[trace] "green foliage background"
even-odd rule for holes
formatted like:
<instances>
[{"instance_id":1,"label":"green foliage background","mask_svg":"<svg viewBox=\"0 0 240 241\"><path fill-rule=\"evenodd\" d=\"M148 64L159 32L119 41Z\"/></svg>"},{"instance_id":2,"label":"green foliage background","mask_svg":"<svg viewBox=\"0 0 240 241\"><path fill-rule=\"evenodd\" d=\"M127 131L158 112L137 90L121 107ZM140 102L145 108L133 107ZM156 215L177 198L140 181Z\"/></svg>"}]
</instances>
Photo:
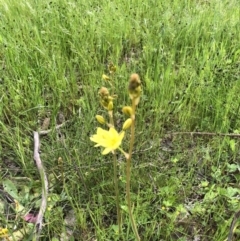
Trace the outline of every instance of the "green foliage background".
<instances>
[{"instance_id":1,"label":"green foliage background","mask_svg":"<svg viewBox=\"0 0 240 241\"><path fill-rule=\"evenodd\" d=\"M192 240L199 236L201 240L226 240L233 214L239 209L239 140L226 137L212 136L168 135L175 131L204 131L216 133L239 133L240 87L240 2L236 0L189 1L174 0L170 1L134 0L111 1L37 0L20 1L12 0L0 0L0 182L9 179L17 186L19 200L26 209L37 208L41 190L38 173L33 160L33 140L32 131L39 129L46 118L50 118L50 129L56 125L59 113L63 114L68 123L61 131L65 142L54 131L41 139L41 156L48 173L51 195L58 198L47 215L43 241L58 238L66 231L66 217L69 212L74 212L74 224L70 225L72 239L81 240L119 240L115 231L116 215L112 177L112 163L110 155L104 159L89 140L89 136L94 133L97 125L94 116L102 113L97 97L98 87L105 85L100 76L106 72L108 63L112 62L118 66L115 84L118 96L115 112L118 126L124 121L120 108L128 103L127 84L130 73L138 72L143 83L143 94L137 115L137 132L135 153L133 157L132 190L135 217L142 240ZM10 220L5 208L0 216L0 225L21 228L26 224L21 218ZM125 205L124 186L124 163L119 154L119 171L123 210ZM124 240L134 240L127 216L124 215ZM6 197L1 187L1 201L6 205ZM60 156L63 160L62 166L57 162ZM239 239L239 230L234 237Z\"/></svg>"}]
</instances>

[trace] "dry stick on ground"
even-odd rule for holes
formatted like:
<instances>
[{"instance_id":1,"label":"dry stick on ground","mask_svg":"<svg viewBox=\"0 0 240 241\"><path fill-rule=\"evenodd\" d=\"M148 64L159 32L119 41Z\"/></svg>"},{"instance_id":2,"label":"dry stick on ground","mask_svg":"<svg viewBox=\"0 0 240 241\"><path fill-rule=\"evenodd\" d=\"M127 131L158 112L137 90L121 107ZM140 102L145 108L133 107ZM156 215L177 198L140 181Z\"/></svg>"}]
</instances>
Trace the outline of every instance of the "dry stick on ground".
<instances>
[{"instance_id":1,"label":"dry stick on ground","mask_svg":"<svg viewBox=\"0 0 240 241\"><path fill-rule=\"evenodd\" d=\"M40 174L42 186L42 199L39 211L37 218L36 225L37 234L36 239L39 240L39 239L43 224L43 217L46 210L47 205L48 189L48 182L46 173L41 160L39 152L40 152L40 143L39 136L42 135L46 135L55 129L57 130L66 124L69 121L65 121L64 123L57 125L54 129L44 130L37 132L35 131L33 132L34 136L34 159L35 161Z\"/></svg>"},{"instance_id":2,"label":"dry stick on ground","mask_svg":"<svg viewBox=\"0 0 240 241\"><path fill-rule=\"evenodd\" d=\"M240 137L240 134L228 133L219 133L203 132L173 132L168 134L175 135L198 135L213 136L223 136L236 137Z\"/></svg>"},{"instance_id":3,"label":"dry stick on ground","mask_svg":"<svg viewBox=\"0 0 240 241\"><path fill-rule=\"evenodd\" d=\"M35 131L33 132L34 136L34 159L35 161L40 174L42 186L42 198L40 207L39 212L37 217L36 226L37 232L36 239L39 240L40 235L42 228L43 222L43 218L47 205L48 187L48 182L47 178L46 173L42 164L42 160L41 162L39 151L40 153L40 146L39 133Z\"/></svg>"},{"instance_id":4,"label":"dry stick on ground","mask_svg":"<svg viewBox=\"0 0 240 241\"><path fill-rule=\"evenodd\" d=\"M57 130L66 124L68 121L65 121L65 122L56 126L55 128L51 129L39 131L39 135L46 135L53 131L55 129Z\"/></svg>"}]
</instances>

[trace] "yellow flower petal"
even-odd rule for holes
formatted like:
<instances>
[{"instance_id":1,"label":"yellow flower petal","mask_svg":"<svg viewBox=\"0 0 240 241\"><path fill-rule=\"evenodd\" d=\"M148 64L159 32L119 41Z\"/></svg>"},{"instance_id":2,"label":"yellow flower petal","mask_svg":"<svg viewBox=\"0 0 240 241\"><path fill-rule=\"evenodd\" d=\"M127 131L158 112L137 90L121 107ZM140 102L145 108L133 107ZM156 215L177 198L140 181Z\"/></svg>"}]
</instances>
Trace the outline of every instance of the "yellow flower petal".
<instances>
[{"instance_id":1,"label":"yellow flower petal","mask_svg":"<svg viewBox=\"0 0 240 241\"><path fill-rule=\"evenodd\" d=\"M110 148L106 148L102 151L102 155L105 155L112 151L112 149Z\"/></svg>"},{"instance_id":2,"label":"yellow flower petal","mask_svg":"<svg viewBox=\"0 0 240 241\"><path fill-rule=\"evenodd\" d=\"M114 128L110 128L108 131L101 129L103 128L98 128L97 130L97 134L96 134L91 137L90 136L90 140L96 143L95 147L101 146L105 148L102 153L104 155L105 155L114 150L118 148L121 144L124 137L125 132L123 131L120 133L118 133Z\"/></svg>"},{"instance_id":3,"label":"yellow flower petal","mask_svg":"<svg viewBox=\"0 0 240 241\"><path fill-rule=\"evenodd\" d=\"M8 229L6 228L1 228L0 226L0 238L5 238L6 237L7 239L8 235Z\"/></svg>"}]
</instances>

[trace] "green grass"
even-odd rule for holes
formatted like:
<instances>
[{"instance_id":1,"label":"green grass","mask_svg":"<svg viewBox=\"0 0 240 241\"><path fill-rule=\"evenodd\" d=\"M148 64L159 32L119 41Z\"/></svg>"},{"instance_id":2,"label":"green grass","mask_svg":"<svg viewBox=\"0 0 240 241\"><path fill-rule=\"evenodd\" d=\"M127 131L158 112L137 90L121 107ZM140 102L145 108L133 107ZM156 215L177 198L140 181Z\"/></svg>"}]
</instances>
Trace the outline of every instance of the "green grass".
<instances>
[{"instance_id":1,"label":"green grass","mask_svg":"<svg viewBox=\"0 0 240 241\"><path fill-rule=\"evenodd\" d=\"M127 89L129 75L134 72L139 73L143 86L143 93L137 113L136 143L133 158L132 181L132 197L134 205L134 214L142 240L182 240L222 241L226 240L233 215L239 208L240 183L239 166L239 140L228 137L214 136L168 135L176 131L197 131L219 133L240 133L240 43L240 2L236 0L155 1L151 0L93 1L55 0L29 1L0 0L0 183L10 179L15 187L20 202L26 212L31 209L37 210L41 196L41 186L38 171L33 160L33 131L39 129L46 118L50 118L50 129L56 125L57 116L62 113L69 122L61 129L65 143L60 141L55 132L41 138L41 157L46 168L50 185L49 194L54 199L48 203L54 205L46 213L42 240L60 240L60 236L70 228L71 232L66 240L118 240L115 230L116 220L116 211L114 198L113 169L111 155L103 157L90 141L89 136L94 133L97 125L94 116L103 113L98 100L98 88L105 84L101 79L101 75L106 72L108 63L112 62L117 65L115 84L118 94L116 113L122 123L121 107L129 103ZM8 227L11 232L26 229L27 223L22 219L23 213L16 214L12 205L7 198L8 191L0 185L0 227ZM127 213L123 212L123 240L129 241L134 239ZM122 160L119 173L120 177L121 205L125 208L125 175ZM73 223L67 225L68 213L74 213ZM236 230L235 240L240 239L240 233ZM58 162L59 156L63 158L63 167Z\"/></svg>"}]
</instances>

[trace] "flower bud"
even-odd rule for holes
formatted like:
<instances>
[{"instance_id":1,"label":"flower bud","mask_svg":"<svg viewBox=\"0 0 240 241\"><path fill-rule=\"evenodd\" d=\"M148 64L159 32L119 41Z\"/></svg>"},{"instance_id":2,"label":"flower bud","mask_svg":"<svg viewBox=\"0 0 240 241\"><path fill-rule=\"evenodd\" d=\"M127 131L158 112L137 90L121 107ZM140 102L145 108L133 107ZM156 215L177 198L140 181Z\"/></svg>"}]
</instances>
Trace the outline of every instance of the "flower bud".
<instances>
[{"instance_id":1,"label":"flower bud","mask_svg":"<svg viewBox=\"0 0 240 241\"><path fill-rule=\"evenodd\" d=\"M108 65L108 69L110 73L110 74L115 73L117 68L116 67L113 63L111 63Z\"/></svg>"},{"instance_id":2,"label":"flower bud","mask_svg":"<svg viewBox=\"0 0 240 241\"><path fill-rule=\"evenodd\" d=\"M112 102L113 98L114 97L111 97L107 88L103 87L102 86L98 93L100 97L100 102L104 108L109 110L110 107L111 109L111 105L113 109L113 103L109 103Z\"/></svg>"},{"instance_id":3,"label":"flower bud","mask_svg":"<svg viewBox=\"0 0 240 241\"><path fill-rule=\"evenodd\" d=\"M129 106L125 106L122 108L122 112L126 115L127 115L131 116L133 112L132 109L133 108Z\"/></svg>"},{"instance_id":4,"label":"flower bud","mask_svg":"<svg viewBox=\"0 0 240 241\"><path fill-rule=\"evenodd\" d=\"M129 129L132 123L132 120L133 119L129 118L124 122L122 130L123 128L124 131L128 129L128 127Z\"/></svg>"},{"instance_id":5,"label":"flower bud","mask_svg":"<svg viewBox=\"0 0 240 241\"><path fill-rule=\"evenodd\" d=\"M129 94L131 99L135 99L139 97L140 97L141 91L141 82L139 76L140 75L133 73L130 77L128 89L129 90Z\"/></svg>"},{"instance_id":6,"label":"flower bud","mask_svg":"<svg viewBox=\"0 0 240 241\"><path fill-rule=\"evenodd\" d=\"M103 80L108 81L110 80L110 77L104 74L103 73L102 78Z\"/></svg>"},{"instance_id":7,"label":"flower bud","mask_svg":"<svg viewBox=\"0 0 240 241\"><path fill-rule=\"evenodd\" d=\"M109 92L107 88L105 87L101 87L98 93L99 93L100 97L103 98L108 97L109 96Z\"/></svg>"},{"instance_id":8,"label":"flower bud","mask_svg":"<svg viewBox=\"0 0 240 241\"><path fill-rule=\"evenodd\" d=\"M101 124L105 124L106 122L103 116L99 115L94 116L96 117L97 121Z\"/></svg>"},{"instance_id":9,"label":"flower bud","mask_svg":"<svg viewBox=\"0 0 240 241\"><path fill-rule=\"evenodd\" d=\"M107 109L108 107L108 111L114 110L113 109L113 101L109 101L108 105Z\"/></svg>"}]
</instances>

